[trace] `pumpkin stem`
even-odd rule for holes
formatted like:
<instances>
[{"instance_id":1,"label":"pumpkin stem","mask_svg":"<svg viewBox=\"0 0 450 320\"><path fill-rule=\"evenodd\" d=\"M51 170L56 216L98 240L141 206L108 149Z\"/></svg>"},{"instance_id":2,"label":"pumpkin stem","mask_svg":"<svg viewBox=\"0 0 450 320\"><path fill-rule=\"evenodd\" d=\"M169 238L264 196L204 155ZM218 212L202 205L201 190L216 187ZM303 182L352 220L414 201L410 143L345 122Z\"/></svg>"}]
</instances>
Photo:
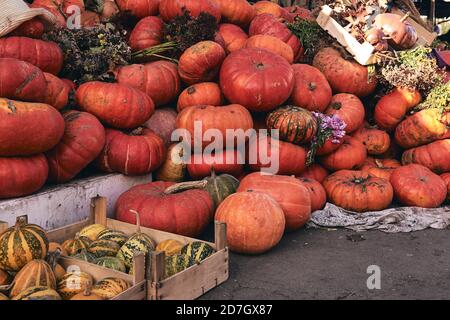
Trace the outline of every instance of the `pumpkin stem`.
<instances>
[{"instance_id":1,"label":"pumpkin stem","mask_svg":"<svg viewBox=\"0 0 450 320\"><path fill-rule=\"evenodd\" d=\"M331 104L331 107L336 110L340 110L342 107L342 103L340 102L335 102Z\"/></svg>"},{"instance_id":2,"label":"pumpkin stem","mask_svg":"<svg viewBox=\"0 0 450 320\"><path fill-rule=\"evenodd\" d=\"M166 189L165 189L164 193L168 195L188 190L195 189L203 189L207 186L208 182L206 180L202 180L200 181L196 181L184 182L172 185Z\"/></svg>"},{"instance_id":3,"label":"pumpkin stem","mask_svg":"<svg viewBox=\"0 0 450 320\"><path fill-rule=\"evenodd\" d=\"M317 84L313 82L312 82L308 84L308 87L310 91L314 91L317 87Z\"/></svg>"},{"instance_id":4,"label":"pumpkin stem","mask_svg":"<svg viewBox=\"0 0 450 320\"><path fill-rule=\"evenodd\" d=\"M136 230L136 234L140 234L141 232L141 228L140 215L138 211L130 209L129 211L134 214L136 215L136 224L137 228Z\"/></svg>"},{"instance_id":5,"label":"pumpkin stem","mask_svg":"<svg viewBox=\"0 0 450 320\"><path fill-rule=\"evenodd\" d=\"M58 248L53 252L49 252L47 255L46 260L52 269L53 270L55 270L58 262L59 257L61 256L61 250L62 249Z\"/></svg>"},{"instance_id":6,"label":"pumpkin stem","mask_svg":"<svg viewBox=\"0 0 450 320\"><path fill-rule=\"evenodd\" d=\"M139 127L135 129L129 134L132 136L139 136L143 134L144 129L143 127Z\"/></svg>"},{"instance_id":7,"label":"pumpkin stem","mask_svg":"<svg viewBox=\"0 0 450 320\"><path fill-rule=\"evenodd\" d=\"M410 15L409 11L408 13L407 13L399 20L402 22L404 22Z\"/></svg>"}]
</instances>

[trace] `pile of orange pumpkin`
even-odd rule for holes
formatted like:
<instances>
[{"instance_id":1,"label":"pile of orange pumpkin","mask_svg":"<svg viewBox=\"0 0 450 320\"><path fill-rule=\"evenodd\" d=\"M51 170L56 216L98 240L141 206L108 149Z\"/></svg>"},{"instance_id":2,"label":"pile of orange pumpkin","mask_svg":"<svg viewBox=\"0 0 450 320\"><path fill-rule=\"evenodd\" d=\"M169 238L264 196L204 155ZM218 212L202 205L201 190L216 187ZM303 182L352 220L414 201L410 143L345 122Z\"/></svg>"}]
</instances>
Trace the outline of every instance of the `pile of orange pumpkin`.
<instances>
[{"instance_id":1,"label":"pile of orange pumpkin","mask_svg":"<svg viewBox=\"0 0 450 320\"><path fill-rule=\"evenodd\" d=\"M419 93L398 87L378 100L371 120L362 100L372 96L378 84L376 77L370 76L367 68L347 58L331 44L317 53L311 66L304 63L303 42L290 31L285 22L297 19L314 19L312 13L301 7L283 8L271 1L260 1L253 5L244 0L126 0L109 0L102 16L82 9L84 27L88 27L121 10L135 16L139 20L129 38L129 46L135 51L161 44L162 25L187 10L194 17L205 11L220 22L215 41L201 41L185 51L177 64L163 59L146 63L124 66L115 71L117 83L87 82L76 88L72 82L57 77L64 62L63 52L56 44L40 40L44 27L36 18L0 41L0 198L19 197L37 192L47 182L64 183L74 178L93 161L99 171L136 175L153 173L158 182L132 189L120 198L117 205L118 218L125 221L134 219L129 210L141 212L143 225L173 232L195 236L214 218L228 223L228 240L232 250L247 253L261 253L276 245L285 231L299 229L307 223L313 211L322 209L327 201L352 211L361 212L387 209L391 204L431 208L441 206L447 200L450 187L450 113L427 109L409 116L409 111L423 100ZM172 159L182 151L170 139L174 129L184 129L193 135L195 121L201 121L203 130L216 129L223 133L228 129L280 129L278 175L267 176L258 172L267 165L261 159L246 166L238 162L210 165L217 159L247 157L236 149L223 149L203 158L201 163L177 163ZM339 117L346 125L346 136L335 143L328 141L318 150L314 164L307 164L308 149L319 127L313 112ZM230 174L241 180L240 187L232 192L223 185L208 184L216 193L192 189L192 185L171 194L164 191L174 183L210 177L212 166L217 174ZM65 18L59 9L75 3L84 8L82 0L35 0L31 6L46 8L56 15L62 27ZM257 150L274 144L273 137L243 142L256 145ZM78 110L64 111L71 90L75 90ZM209 142L198 141L204 148ZM224 187L228 197L221 196Z\"/></svg>"}]
</instances>

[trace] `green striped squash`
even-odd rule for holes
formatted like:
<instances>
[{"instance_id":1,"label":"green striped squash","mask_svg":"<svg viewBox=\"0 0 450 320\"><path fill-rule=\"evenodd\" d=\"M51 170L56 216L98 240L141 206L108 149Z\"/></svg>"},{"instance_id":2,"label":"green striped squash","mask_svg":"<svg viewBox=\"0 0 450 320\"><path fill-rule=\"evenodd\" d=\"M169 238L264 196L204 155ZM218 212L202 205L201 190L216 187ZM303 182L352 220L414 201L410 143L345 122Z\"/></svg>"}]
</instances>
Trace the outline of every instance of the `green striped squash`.
<instances>
[{"instance_id":1,"label":"green striped squash","mask_svg":"<svg viewBox=\"0 0 450 320\"><path fill-rule=\"evenodd\" d=\"M103 267L125 273L126 271L126 267L123 261L116 257L105 256L105 257L98 258L95 263Z\"/></svg>"},{"instance_id":2,"label":"green striped squash","mask_svg":"<svg viewBox=\"0 0 450 320\"><path fill-rule=\"evenodd\" d=\"M49 243L46 232L39 226L32 224L26 224L24 220L19 220L14 227L7 229L0 237L0 268L7 271L18 271L29 262L35 259L44 259L48 251Z\"/></svg>"},{"instance_id":3,"label":"green striped squash","mask_svg":"<svg viewBox=\"0 0 450 320\"><path fill-rule=\"evenodd\" d=\"M100 224L92 224L82 229L79 234L81 238L87 238L92 241L93 241L97 240L99 235L102 231L106 230L106 227Z\"/></svg>"},{"instance_id":4,"label":"green striped squash","mask_svg":"<svg viewBox=\"0 0 450 320\"><path fill-rule=\"evenodd\" d=\"M190 267L195 264L195 261L189 256L185 254L178 254L170 256L169 256L165 258L165 277L168 278Z\"/></svg>"},{"instance_id":5,"label":"green striped squash","mask_svg":"<svg viewBox=\"0 0 450 320\"><path fill-rule=\"evenodd\" d=\"M119 278L114 278L106 278L99 281L95 285L92 289L91 293L96 295L105 299L111 299L115 297L125 291L130 287L128 283L124 280Z\"/></svg>"},{"instance_id":6,"label":"green striped squash","mask_svg":"<svg viewBox=\"0 0 450 320\"><path fill-rule=\"evenodd\" d=\"M82 272L75 272L71 273L66 273L63 277L59 282L57 286L57 290L58 292L64 300L70 300L74 296L79 293L85 292L86 289L92 286L93 282L92 276L86 273Z\"/></svg>"},{"instance_id":7,"label":"green striped squash","mask_svg":"<svg viewBox=\"0 0 450 320\"><path fill-rule=\"evenodd\" d=\"M116 242L108 240L96 240L89 245L88 251L93 254L98 258L108 256L116 256L119 251L121 247Z\"/></svg>"},{"instance_id":8,"label":"green striped squash","mask_svg":"<svg viewBox=\"0 0 450 320\"><path fill-rule=\"evenodd\" d=\"M96 256L92 253L86 250L87 249L83 249L78 253L73 255L72 257L76 259L82 260L91 263L95 263L96 259Z\"/></svg>"},{"instance_id":9,"label":"green striped squash","mask_svg":"<svg viewBox=\"0 0 450 320\"><path fill-rule=\"evenodd\" d=\"M239 187L240 181L233 176L228 174L224 174L217 176L213 168L210 178L209 176L204 179L207 183L205 189L211 196L214 202L216 208L229 196L237 191L238 187Z\"/></svg>"},{"instance_id":10,"label":"green striped squash","mask_svg":"<svg viewBox=\"0 0 450 320\"><path fill-rule=\"evenodd\" d=\"M171 239L169 239L159 243L156 248L155 251L165 252L165 255L168 256L180 253L181 250L184 244L179 241Z\"/></svg>"},{"instance_id":11,"label":"green striped squash","mask_svg":"<svg viewBox=\"0 0 450 320\"><path fill-rule=\"evenodd\" d=\"M204 242L197 241L186 245L181 249L181 253L189 256L192 257L195 262L198 263L215 253L215 249L211 246L208 244Z\"/></svg>"},{"instance_id":12,"label":"green striped squash","mask_svg":"<svg viewBox=\"0 0 450 320\"><path fill-rule=\"evenodd\" d=\"M129 237L124 233L119 231L115 231L110 229L107 229L103 231L98 235L98 240L108 240L113 241L117 243L121 246L123 246L128 239Z\"/></svg>"},{"instance_id":13,"label":"green striped squash","mask_svg":"<svg viewBox=\"0 0 450 320\"><path fill-rule=\"evenodd\" d=\"M31 261L24 266L17 274L14 279L14 284L10 292L11 297L15 296L29 288L34 287L48 287L52 289L56 289L56 277L50 265L44 260L37 259Z\"/></svg>"},{"instance_id":14,"label":"green striped squash","mask_svg":"<svg viewBox=\"0 0 450 320\"><path fill-rule=\"evenodd\" d=\"M87 249L90 243L89 239L84 237L84 238L80 237L79 233L76 235L74 239L69 239L63 242L62 247L67 253L70 257L71 256L78 253L83 249Z\"/></svg>"},{"instance_id":15,"label":"green striped squash","mask_svg":"<svg viewBox=\"0 0 450 320\"><path fill-rule=\"evenodd\" d=\"M12 298L12 300L61 300L61 297L56 290L44 286L40 286L38 287L33 287L29 288Z\"/></svg>"}]
</instances>

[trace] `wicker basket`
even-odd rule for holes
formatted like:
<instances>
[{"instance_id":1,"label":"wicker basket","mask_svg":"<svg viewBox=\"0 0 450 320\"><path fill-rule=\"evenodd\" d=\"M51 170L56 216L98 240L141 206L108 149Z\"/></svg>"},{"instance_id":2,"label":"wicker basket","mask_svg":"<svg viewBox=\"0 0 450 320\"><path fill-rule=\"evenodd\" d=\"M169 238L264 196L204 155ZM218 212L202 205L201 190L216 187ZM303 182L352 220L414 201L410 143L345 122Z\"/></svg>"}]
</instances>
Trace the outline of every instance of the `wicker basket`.
<instances>
[{"instance_id":1,"label":"wicker basket","mask_svg":"<svg viewBox=\"0 0 450 320\"><path fill-rule=\"evenodd\" d=\"M0 37L4 36L15 29L23 23L27 21L32 19L37 16L41 16L47 23L53 24L56 22L56 18L53 14L46 10L42 8L29 8L25 2L21 0L0 0Z\"/></svg>"}]
</instances>

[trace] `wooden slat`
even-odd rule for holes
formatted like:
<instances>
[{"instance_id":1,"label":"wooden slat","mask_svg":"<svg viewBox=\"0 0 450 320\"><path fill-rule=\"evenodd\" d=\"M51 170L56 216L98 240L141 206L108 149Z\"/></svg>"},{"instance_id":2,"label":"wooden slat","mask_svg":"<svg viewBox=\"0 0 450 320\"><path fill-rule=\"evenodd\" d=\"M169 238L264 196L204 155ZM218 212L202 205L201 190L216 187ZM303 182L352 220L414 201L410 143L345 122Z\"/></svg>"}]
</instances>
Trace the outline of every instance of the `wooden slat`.
<instances>
[{"instance_id":1,"label":"wooden slat","mask_svg":"<svg viewBox=\"0 0 450 320\"><path fill-rule=\"evenodd\" d=\"M133 257L133 284L135 285L145 280L146 279L145 258L145 254L142 252L137 252Z\"/></svg>"},{"instance_id":2,"label":"wooden slat","mask_svg":"<svg viewBox=\"0 0 450 320\"><path fill-rule=\"evenodd\" d=\"M156 290L151 290L151 283L148 284L148 295L150 300L192 300L199 297L208 291L219 285L227 280L229 276L228 263L229 256L228 249L224 249L207 258L198 265L194 266L179 273L159 283L157 287L153 284Z\"/></svg>"},{"instance_id":3,"label":"wooden slat","mask_svg":"<svg viewBox=\"0 0 450 320\"><path fill-rule=\"evenodd\" d=\"M226 231L227 233L226 225L225 223L217 221L215 221L215 240L216 250L220 251L221 250L226 248L227 246L227 236Z\"/></svg>"},{"instance_id":4,"label":"wooden slat","mask_svg":"<svg viewBox=\"0 0 450 320\"><path fill-rule=\"evenodd\" d=\"M8 229L9 226L8 223L0 221L0 234L1 234Z\"/></svg>"},{"instance_id":5,"label":"wooden slat","mask_svg":"<svg viewBox=\"0 0 450 320\"><path fill-rule=\"evenodd\" d=\"M96 224L100 224L106 226L107 224L107 198L98 196L91 199L91 216L93 217L94 221Z\"/></svg>"},{"instance_id":6,"label":"wooden slat","mask_svg":"<svg viewBox=\"0 0 450 320\"><path fill-rule=\"evenodd\" d=\"M165 274L165 253L163 252L153 252L152 255L151 259L151 263L152 267L151 268L152 272L151 276L151 280L153 283L157 283L161 282L164 278Z\"/></svg>"},{"instance_id":7,"label":"wooden slat","mask_svg":"<svg viewBox=\"0 0 450 320\"><path fill-rule=\"evenodd\" d=\"M146 281L142 281L112 299L110 300L145 300L147 297L147 283Z\"/></svg>"}]
</instances>

